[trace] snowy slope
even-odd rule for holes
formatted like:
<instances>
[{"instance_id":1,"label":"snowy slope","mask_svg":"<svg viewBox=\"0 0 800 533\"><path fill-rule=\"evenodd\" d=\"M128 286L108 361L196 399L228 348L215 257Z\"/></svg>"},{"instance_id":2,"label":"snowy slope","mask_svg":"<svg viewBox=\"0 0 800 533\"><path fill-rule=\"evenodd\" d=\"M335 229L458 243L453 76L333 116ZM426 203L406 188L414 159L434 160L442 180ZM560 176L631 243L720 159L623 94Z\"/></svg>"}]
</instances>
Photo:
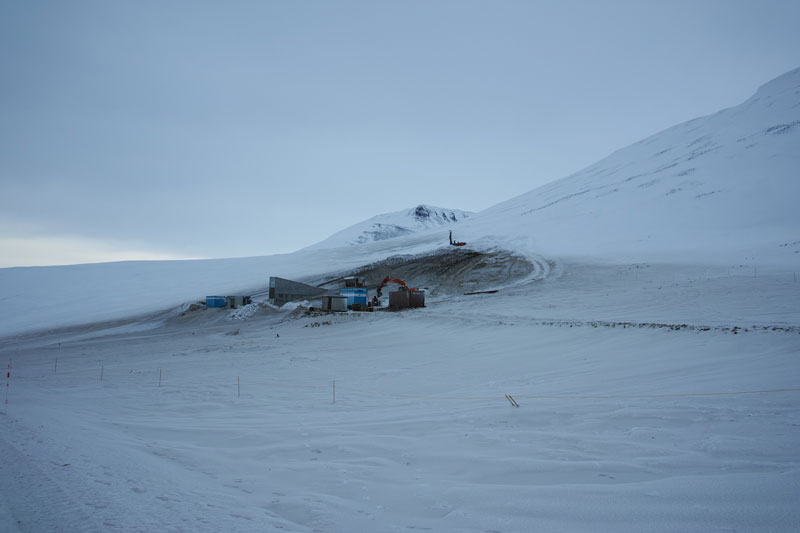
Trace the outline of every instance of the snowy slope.
<instances>
[{"instance_id":1,"label":"snowy slope","mask_svg":"<svg viewBox=\"0 0 800 533\"><path fill-rule=\"evenodd\" d=\"M487 234L514 234L533 238L533 245L542 252L637 259L660 257L685 258L693 253L707 259L752 259L754 253L766 261L797 262L800 241L800 67L762 86L753 97L738 106L681 124L636 143L575 174L536 189L481 212L460 229L465 238L473 240Z\"/></svg>"},{"instance_id":2,"label":"snowy slope","mask_svg":"<svg viewBox=\"0 0 800 533\"><path fill-rule=\"evenodd\" d=\"M307 250L330 248L362 244L404 236L426 230L450 225L468 218L474 213L455 209L449 209L430 205L420 204L414 208L378 215L340 231L320 242L307 248Z\"/></svg>"}]
</instances>

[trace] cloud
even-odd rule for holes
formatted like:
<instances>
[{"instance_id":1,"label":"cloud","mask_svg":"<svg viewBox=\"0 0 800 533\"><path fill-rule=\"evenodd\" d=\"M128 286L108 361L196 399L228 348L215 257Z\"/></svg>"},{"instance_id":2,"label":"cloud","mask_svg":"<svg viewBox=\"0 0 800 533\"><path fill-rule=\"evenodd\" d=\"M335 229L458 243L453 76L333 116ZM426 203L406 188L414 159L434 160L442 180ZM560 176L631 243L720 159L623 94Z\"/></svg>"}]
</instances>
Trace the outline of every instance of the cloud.
<instances>
[{"instance_id":1,"label":"cloud","mask_svg":"<svg viewBox=\"0 0 800 533\"><path fill-rule=\"evenodd\" d=\"M0 268L26 266L44 266L123 261L148 260L174 260L191 258L153 251L139 245L129 243L87 238L79 236L41 236L19 237L0 235Z\"/></svg>"}]
</instances>

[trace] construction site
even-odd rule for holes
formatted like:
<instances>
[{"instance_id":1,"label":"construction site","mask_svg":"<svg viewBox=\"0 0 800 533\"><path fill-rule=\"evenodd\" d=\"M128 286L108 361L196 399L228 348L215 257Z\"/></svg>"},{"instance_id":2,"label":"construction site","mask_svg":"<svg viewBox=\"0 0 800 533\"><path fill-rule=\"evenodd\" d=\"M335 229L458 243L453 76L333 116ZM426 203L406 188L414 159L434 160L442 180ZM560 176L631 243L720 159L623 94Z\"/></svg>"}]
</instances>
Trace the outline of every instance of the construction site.
<instances>
[{"instance_id":1,"label":"construction site","mask_svg":"<svg viewBox=\"0 0 800 533\"><path fill-rule=\"evenodd\" d=\"M478 250L465 248L466 242L455 240L450 230L448 246L429 253L414 255L395 255L379 261L341 272L330 272L293 279L277 276L270 276L268 289L257 288L245 296L208 296L202 304L207 308L236 309L254 302L267 302L272 306L280 308L292 302L303 302L311 312L343 313L348 312L400 311L407 309L423 308L431 298L437 301L459 295L495 293L502 287L543 274L549 270L548 265L500 248Z\"/></svg>"},{"instance_id":2,"label":"construction site","mask_svg":"<svg viewBox=\"0 0 800 533\"><path fill-rule=\"evenodd\" d=\"M427 298L441 299L460 294L471 294L496 292L499 285L527 277L541 268L527 259L503 250L483 252L461 248L459 244L453 244L459 248L441 250L434 253L418 256L396 256L339 274L293 280L277 277L270 277L269 302L278 307L292 301L308 300L314 310L332 312L359 311L395 311L425 307Z\"/></svg>"}]
</instances>

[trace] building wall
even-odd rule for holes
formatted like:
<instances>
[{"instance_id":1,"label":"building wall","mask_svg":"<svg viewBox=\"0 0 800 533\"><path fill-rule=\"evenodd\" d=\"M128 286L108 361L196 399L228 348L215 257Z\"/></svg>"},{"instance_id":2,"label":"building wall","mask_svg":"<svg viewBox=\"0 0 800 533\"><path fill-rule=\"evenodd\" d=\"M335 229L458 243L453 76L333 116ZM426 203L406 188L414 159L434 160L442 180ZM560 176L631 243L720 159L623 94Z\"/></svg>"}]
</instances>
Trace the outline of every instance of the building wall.
<instances>
[{"instance_id":1,"label":"building wall","mask_svg":"<svg viewBox=\"0 0 800 533\"><path fill-rule=\"evenodd\" d=\"M409 306L413 308L420 307L425 307L425 291L409 291Z\"/></svg>"},{"instance_id":2,"label":"building wall","mask_svg":"<svg viewBox=\"0 0 800 533\"><path fill-rule=\"evenodd\" d=\"M425 291L413 291L399 290L401 291L389 292L389 309L400 309L420 307L425 307Z\"/></svg>"},{"instance_id":3,"label":"building wall","mask_svg":"<svg viewBox=\"0 0 800 533\"><path fill-rule=\"evenodd\" d=\"M367 288L340 288L339 295L347 297L347 305L350 306L356 303L366 306L367 304Z\"/></svg>"},{"instance_id":4,"label":"building wall","mask_svg":"<svg viewBox=\"0 0 800 533\"><path fill-rule=\"evenodd\" d=\"M409 291L399 291L389 292L389 309L402 309L410 307L410 302Z\"/></svg>"},{"instance_id":5,"label":"building wall","mask_svg":"<svg viewBox=\"0 0 800 533\"><path fill-rule=\"evenodd\" d=\"M338 296L322 296L322 309L326 311L340 311L347 312L347 298Z\"/></svg>"},{"instance_id":6,"label":"building wall","mask_svg":"<svg viewBox=\"0 0 800 533\"><path fill-rule=\"evenodd\" d=\"M297 300L310 299L327 292L325 289L286 279L277 277L270 277L269 294L269 301L274 305L281 306L288 302Z\"/></svg>"}]
</instances>

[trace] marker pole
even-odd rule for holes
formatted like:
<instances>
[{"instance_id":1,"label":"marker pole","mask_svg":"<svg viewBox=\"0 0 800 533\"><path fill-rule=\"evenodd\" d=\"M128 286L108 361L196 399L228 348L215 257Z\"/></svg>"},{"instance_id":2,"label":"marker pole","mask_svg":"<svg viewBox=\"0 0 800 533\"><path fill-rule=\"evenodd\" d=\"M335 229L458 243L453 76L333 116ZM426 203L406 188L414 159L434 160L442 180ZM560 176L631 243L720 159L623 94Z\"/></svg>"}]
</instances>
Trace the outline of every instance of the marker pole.
<instances>
[{"instance_id":1,"label":"marker pole","mask_svg":"<svg viewBox=\"0 0 800 533\"><path fill-rule=\"evenodd\" d=\"M7 373L6 376L6 386L5 395L4 414L7 414L8 396L9 383L10 379L11 360L9 360Z\"/></svg>"}]
</instances>

